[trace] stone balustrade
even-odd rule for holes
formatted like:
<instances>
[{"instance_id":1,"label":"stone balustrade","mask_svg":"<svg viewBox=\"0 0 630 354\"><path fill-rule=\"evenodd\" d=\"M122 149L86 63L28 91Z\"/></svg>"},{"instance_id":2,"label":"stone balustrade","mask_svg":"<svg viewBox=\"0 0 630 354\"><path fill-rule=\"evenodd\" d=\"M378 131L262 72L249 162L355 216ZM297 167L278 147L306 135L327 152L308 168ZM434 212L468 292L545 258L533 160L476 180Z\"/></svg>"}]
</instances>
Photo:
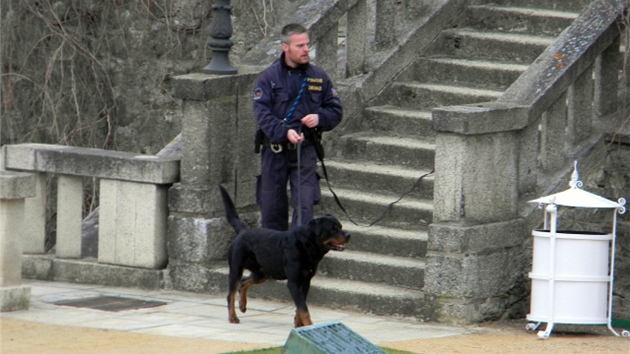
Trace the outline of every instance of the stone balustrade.
<instances>
[{"instance_id":1,"label":"stone balustrade","mask_svg":"<svg viewBox=\"0 0 630 354\"><path fill-rule=\"evenodd\" d=\"M45 252L45 237L46 177L51 174L57 175L56 258L76 259L81 257L81 231L83 195L83 177L100 179L100 216L98 244L98 263L152 269L163 269L167 261L166 246L166 235L168 212L167 194L169 186L179 181L179 159L115 151L44 144L19 144L3 146L2 151L4 170L28 172L33 174L33 196L24 202L24 219L28 221L23 229L21 246L25 254L40 254Z\"/></svg>"},{"instance_id":2,"label":"stone balustrade","mask_svg":"<svg viewBox=\"0 0 630 354\"><path fill-rule=\"evenodd\" d=\"M618 76L621 57L619 19L623 12L624 2L617 0L595 1L568 27L508 89L497 101L466 105L442 107L433 110L434 127L437 132L436 142L434 223L430 227L424 292L443 302L443 311L438 317L444 320L460 317L473 306L504 295L520 279L514 278L497 278L495 274L516 274L523 255L521 245L531 230L540 224L540 215L533 213L535 206L526 203L530 199L564 189L575 160L580 160L580 170L585 176L599 166L605 157L606 133L621 125L618 97ZM466 282L474 287L452 287Z\"/></svg>"}]
</instances>

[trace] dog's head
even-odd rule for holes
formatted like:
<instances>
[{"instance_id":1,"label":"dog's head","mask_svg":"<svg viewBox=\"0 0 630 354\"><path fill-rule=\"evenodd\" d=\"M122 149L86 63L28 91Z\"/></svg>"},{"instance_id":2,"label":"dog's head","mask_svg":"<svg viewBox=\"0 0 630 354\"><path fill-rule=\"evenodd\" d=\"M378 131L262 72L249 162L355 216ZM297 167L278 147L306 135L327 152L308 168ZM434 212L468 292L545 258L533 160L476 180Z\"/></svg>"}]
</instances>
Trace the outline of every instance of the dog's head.
<instances>
[{"instance_id":1,"label":"dog's head","mask_svg":"<svg viewBox=\"0 0 630 354\"><path fill-rule=\"evenodd\" d=\"M350 239L351 235L342 229L342 225L336 217L329 215L316 218L310 221L307 225L313 235L314 235L316 243L320 245L327 251L331 250L334 251L341 251L345 250L346 244Z\"/></svg>"}]
</instances>

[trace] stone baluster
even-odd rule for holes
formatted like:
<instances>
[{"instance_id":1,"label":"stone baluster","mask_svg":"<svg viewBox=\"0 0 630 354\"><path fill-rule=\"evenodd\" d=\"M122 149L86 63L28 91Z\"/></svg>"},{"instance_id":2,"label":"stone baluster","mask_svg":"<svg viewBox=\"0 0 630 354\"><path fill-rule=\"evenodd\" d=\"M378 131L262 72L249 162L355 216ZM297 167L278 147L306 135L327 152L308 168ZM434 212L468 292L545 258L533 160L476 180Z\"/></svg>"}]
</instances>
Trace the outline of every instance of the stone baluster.
<instances>
[{"instance_id":1,"label":"stone baluster","mask_svg":"<svg viewBox=\"0 0 630 354\"><path fill-rule=\"evenodd\" d=\"M396 43L396 2L393 0L377 0L376 5L375 43L377 49L387 49L393 47Z\"/></svg>"},{"instance_id":2,"label":"stone baluster","mask_svg":"<svg viewBox=\"0 0 630 354\"><path fill-rule=\"evenodd\" d=\"M22 264L23 233L25 224L24 211L25 198L35 197L35 179L33 174L0 170L0 311L11 311L27 309L30 301L30 287L21 284Z\"/></svg>"},{"instance_id":3,"label":"stone baluster","mask_svg":"<svg viewBox=\"0 0 630 354\"><path fill-rule=\"evenodd\" d=\"M347 18L346 56L346 77L351 77L357 75L363 74L365 69L366 53L366 47L368 31L366 24L368 23L367 16L367 6L365 0L360 0L348 11Z\"/></svg>"}]
</instances>

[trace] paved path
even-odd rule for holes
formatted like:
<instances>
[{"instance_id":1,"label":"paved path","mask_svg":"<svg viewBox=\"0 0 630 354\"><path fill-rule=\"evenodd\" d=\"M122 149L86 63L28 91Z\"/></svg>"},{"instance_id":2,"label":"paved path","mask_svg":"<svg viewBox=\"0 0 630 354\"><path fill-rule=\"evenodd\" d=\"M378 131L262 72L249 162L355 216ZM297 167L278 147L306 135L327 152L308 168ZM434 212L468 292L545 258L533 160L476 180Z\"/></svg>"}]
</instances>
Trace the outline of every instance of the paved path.
<instances>
[{"instance_id":1,"label":"paved path","mask_svg":"<svg viewBox=\"0 0 630 354\"><path fill-rule=\"evenodd\" d=\"M24 284L31 287L31 302L29 310L0 313L0 324L3 336L3 354L7 348L20 348L24 351L14 349L14 353L28 352L30 343L17 343L20 331L35 331L43 325L61 326L74 328L78 334L80 329L102 330L99 332L109 334L123 332L136 335L153 336L153 343L171 338L177 343L205 340L206 353L243 350L259 347L283 346L293 327L294 308L292 304L254 299L249 300L247 314L240 314L241 324L228 324L225 296L220 294L205 295L168 290L152 291L136 289L107 287L103 286L26 280ZM413 320L371 315L310 306L312 319L317 324L340 322L352 331L372 343L381 346L397 342L462 335L482 331L479 329L421 323ZM165 303L151 308L131 309L114 312L82 307L73 307L54 304L61 301L93 298L102 296L112 296ZM30 333L32 346L36 345L37 339L44 340L44 334ZM17 337L8 338L10 332ZM58 338L67 341L72 338Z\"/></svg>"}]
</instances>

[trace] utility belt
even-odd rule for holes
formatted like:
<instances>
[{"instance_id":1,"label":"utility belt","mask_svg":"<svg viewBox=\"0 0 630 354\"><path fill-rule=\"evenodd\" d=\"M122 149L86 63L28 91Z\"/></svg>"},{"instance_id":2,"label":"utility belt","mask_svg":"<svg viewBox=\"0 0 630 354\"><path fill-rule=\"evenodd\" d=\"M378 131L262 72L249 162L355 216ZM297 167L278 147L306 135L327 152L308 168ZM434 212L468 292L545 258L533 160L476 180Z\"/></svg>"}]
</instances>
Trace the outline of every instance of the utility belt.
<instances>
[{"instance_id":1,"label":"utility belt","mask_svg":"<svg viewBox=\"0 0 630 354\"><path fill-rule=\"evenodd\" d=\"M283 151L290 151L297 150L297 145L289 142L277 143L271 142L259 128L256 132L255 141L255 153L260 153L260 146L268 147L275 153L280 153ZM301 143L303 148L312 144L309 140L305 140Z\"/></svg>"},{"instance_id":2,"label":"utility belt","mask_svg":"<svg viewBox=\"0 0 630 354\"><path fill-rule=\"evenodd\" d=\"M289 142L278 143L274 143L270 141L265 137L262 142L261 146L270 147L271 151L277 154L283 152L283 151L288 152L297 151L297 145ZM303 148L313 144L309 140L304 140L301 144Z\"/></svg>"},{"instance_id":3,"label":"utility belt","mask_svg":"<svg viewBox=\"0 0 630 354\"><path fill-rule=\"evenodd\" d=\"M283 151L292 155L296 155L297 149L297 145L289 142L277 143L271 142L266 136L261 129L257 129L255 137L255 147L254 149L255 153L260 153L260 147L263 146L268 147L276 154L283 152ZM318 156L320 159L324 159L324 153L321 141L321 132L313 130L314 134L311 135L311 138L305 140L301 143L302 147L307 147L314 145L317 151Z\"/></svg>"}]
</instances>

